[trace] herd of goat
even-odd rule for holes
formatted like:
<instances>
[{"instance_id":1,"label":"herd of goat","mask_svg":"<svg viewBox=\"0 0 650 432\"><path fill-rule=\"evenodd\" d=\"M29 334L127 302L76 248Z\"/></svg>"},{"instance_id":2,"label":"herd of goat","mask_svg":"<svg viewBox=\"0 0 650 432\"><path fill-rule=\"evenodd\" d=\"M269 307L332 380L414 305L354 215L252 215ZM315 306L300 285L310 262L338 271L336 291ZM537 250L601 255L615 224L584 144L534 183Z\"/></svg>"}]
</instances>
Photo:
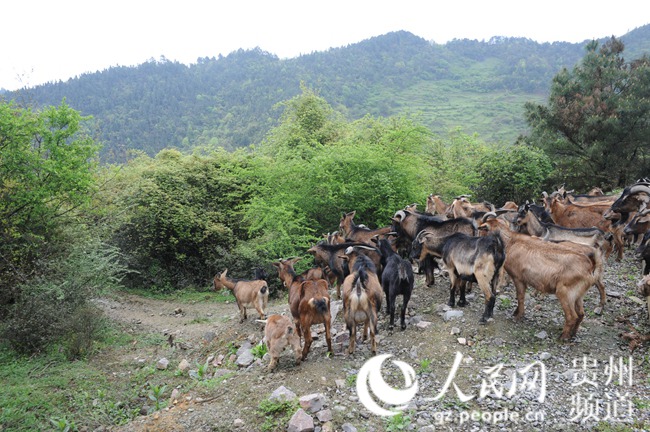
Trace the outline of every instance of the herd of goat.
<instances>
[{"instance_id":1,"label":"herd of goat","mask_svg":"<svg viewBox=\"0 0 650 432\"><path fill-rule=\"evenodd\" d=\"M413 264L424 274L426 286L433 286L436 269L444 268L450 279L449 306L466 306L466 284L476 283L484 295L485 307L480 323L486 323L492 316L498 289L510 280L516 289L517 306L513 315L517 321L524 316L525 291L530 286L543 293L557 296L566 320L559 339L568 340L574 337L584 316L583 296L595 284L600 293L600 302L595 312L602 313L606 298L603 276L603 264L615 251L617 261L622 259L625 246L631 243L645 263L639 289L646 298L650 318L650 239L650 180L644 177L618 195L606 195L596 188L585 195L573 194L562 187L551 194L543 193L543 204L506 202L499 210L489 203L471 203L467 196L459 196L448 206L436 195L429 195L424 213L410 205L395 213L389 226L373 229L354 223L355 212L343 213L338 230L307 250L314 258L314 267L301 274L295 273L294 264L301 258L283 259L273 263L287 291L291 318L280 315L266 316L269 289L265 279L237 280L227 277L227 269L214 277L214 290L227 288L233 291L243 321L247 318L246 307L254 307L265 324L265 338L271 358L268 369L273 370L283 349L291 345L297 363L306 358L312 345L311 325L324 324L328 352L332 354L330 302L330 288L336 285L336 296L343 300L343 317L350 335L348 354L354 353L358 325L363 325L363 340L370 339L370 349L375 355L378 315L385 297L390 332L394 329L396 298L401 295L400 328L406 329L405 315L414 284Z\"/></svg>"}]
</instances>

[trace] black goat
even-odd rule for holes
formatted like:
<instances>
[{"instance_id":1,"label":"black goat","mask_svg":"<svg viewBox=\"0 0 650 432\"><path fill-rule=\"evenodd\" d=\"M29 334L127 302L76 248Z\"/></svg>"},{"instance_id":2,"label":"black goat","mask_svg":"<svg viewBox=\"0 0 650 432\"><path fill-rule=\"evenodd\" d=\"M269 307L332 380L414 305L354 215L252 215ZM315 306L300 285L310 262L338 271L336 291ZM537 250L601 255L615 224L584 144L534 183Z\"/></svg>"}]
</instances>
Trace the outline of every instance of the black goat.
<instances>
[{"instance_id":1,"label":"black goat","mask_svg":"<svg viewBox=\"0 0 650 432\"><path fill-rule=\"evenodd\" d=\"M386 313L390 315L389 331L392 331L394 327L395 305L397 296L402 294L403 298L400 319L401 330L406 329L405 315L414 285L414 274L410 262L400 257L393 249L388 239L380 239L378 245L384 264L384 268L381 279L381 284L386 297L387 305Z\"/></svg>"},{"instance_id":2,"label":"black goat","mask_svg":"<svg viewBox=\"0 0 650 432\"><path fill-rule=\"evenodd\" d=\"M440 256L448 269L451 283L449 305L453 307L455 302L455 292L460 289L460 299L457 306L463 306L467 304L465 297L465 282L477 282L484 294L486 306L480 322L485 323L492 317L496 298L497 286L501 278L503 266L505 259L505 248L504 243L499 233L490 233L486 236L478 237L469 236L463 233L457 233L443 237L439 237L424 231L416 240L422 244L420 257L422 258L426 255Z\"/></svg>"}]
</instances>

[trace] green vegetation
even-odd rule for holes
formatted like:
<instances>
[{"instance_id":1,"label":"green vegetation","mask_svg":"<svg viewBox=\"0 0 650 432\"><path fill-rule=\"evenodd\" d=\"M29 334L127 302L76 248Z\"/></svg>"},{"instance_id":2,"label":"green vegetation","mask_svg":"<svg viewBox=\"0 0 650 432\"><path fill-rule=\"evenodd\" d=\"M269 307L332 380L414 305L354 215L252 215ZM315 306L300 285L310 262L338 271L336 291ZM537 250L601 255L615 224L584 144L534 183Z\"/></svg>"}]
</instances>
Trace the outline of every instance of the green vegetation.
<instances>
[{"instance_id":1,"label":"green vegetation","mask_svg":"<svg viewBox=\"0 0 650 432\"><path fill-rule=\"evenodd\" d=\"M263 358L266 353L268 352L268 348L266 344L265 343L261 343L259 344L258 344L252 348L252 354L257 358Z\"/></svg>"},{"instance_id":2,"label":"green vegetation","mask_svg":"<svg viewBox=\"0 0 650 432\"><path fill-rule=\"evenodd\" d=\"M130 339L122 333L108 331L93 300L112 291L129 289L183 301L232 301L230 292L208 292L213 276L227 268L233 277L250 278L256 268L268 269L272 260L302 255L301 267L312 263L305 250L337 227L341 213L356 210L355 221L373 228L387 225L395 211L412 202L422 203L432 191L447 200L463 193L473 193L473 200L489 199L496 202L533 198L550 183L561 179L576 180L576 185L618 185L648 170L649 150L641 145L648 123L648 58L629 64L622 62L622 46L612 39L600 49L591 43L582 64L571 73L564 71L555 78L549 106L528 105L528 119L534 132L514 146L488 145L477 136L454 129L440 137L411 114L388 117L365 113L349 121L339 99L330 102L304 83L298 95L285 95L278 124L246 150L228 151L215 145L195 146L192 154L166 148L151 156L139 152L122 166L99 166L99 147L87 132L93 120L82 116L65 103L37 111L0 101L0 378L5 385L0 396L0 424L11 430L73 429L126 423L145 408L141 401L153 400L159 410L165 390L181 377L146 364L117 384L87 361L130 343L151 348L165 344L163 335ZM293 405L273 406L259 406L270 431L294 411ZM478 86L473 78L460 75L451 65L435 67L430 57L430 76L459 78L463 85ZM457 40L453 45L469 57L484 58L483 44ZM377 71L364 71L345 97L354 100ZM485 63L467 67L481 74L504 66L485 57ZM624 134L622 157L603 159L600 150L612 150ZM207 365L202 365L195 385L217 386L221 380L207 380ZM607 165L608 170L579 171L577 167L585 159L593 167ZM386 427L398 430L409 422L404 415ZM608 85L602 86L592 80L595 70L601 71ZM570 96L581 102L563 108L558 103ZM270 279L271 292L284 293L275 277ZM404 67L397 62L386 66L386 76ZM557 161L562 151L576 156L565 164ZM520 88L539 88L531 82L518 82ZM237 351L233 342L223 348L230 354ZM313 57L328 71L325 57ZM575 153L575 142L583 143L583 152ZM347 375L347 384L353 386L357 376ZM502 83L484 84L494 92ZM420 365L422 372L430 368L426 359ZM240 52L228 61L248 55ZM498 307L510 307L506 298ZM412 58L399 60L412 66Z\"/></svg>"},{"instance_id":3,"label":"green vegetation","mask_svg":"<svg viewBox=\"0 0 650 432\"><path fill-rule=\"evenodd\" d=\"M387 432L394 432L403 431L407 430L411 423L411 416L402 412L400 412L390 417L387 417L385 421L385 427Z\"/></svg>"},{"instance_id":4,"label":"green vegetation","mask_svg":"<svg viewBox=\"0 0 650 432\"><path fill-rule=\"evenodd\" d=\"M291 417L300 407L300 406L297 400L285 401L273 401L266 399L261 401L258 407L258 414L263 418L263 422L261 426L261 431L270 431L268 432L285 430L287 424Z\"/></svg>"},{"instance_id":5,"label":"green vegetation","mask_svg":"<svg viewBox=\"0 0 650 432\"><path fill-rule=\"evenodd\" d=\"M464 39L454 40L442 45L429 42L408 32L400 31L374 37L346 47L308 54L292 59L282 59L260 49L238 50L226 56L200 58L196 63L188 66L164 58L152 59L136 67L115 66L101 72L85 74L62 83L53 83L5 95L18 101L29 100L41 106L56 105L65 97L71 106L86 115L94 116L93 126L104 146L100 154L104 162L124 162L130 158L130 150L136 148L152 156L169 147L189 151L197 146L222 147L230 151L260 142L275 125L280 113L273 108L279 103L300 94L300 81L320 90L323 97L354 121L368 115L383 117L409 115L440 136L461 126L470 135L477 133L487 141L509 143L527 131L523 105L526 101L541 103L548 95L552 78L564 68L572 68L584 54L585 43L537 43L529 39L497 37L483 41ZM632 61L648 51L649 28L645 26L623 36Z\"/></svg>"},{"instance_id":6,"label":"green vegetation","mask_svg":"<svg viewBox=\"0 0 650 432\"><path fill-rule=\"evenodd\" d=\"M567 181L572 187L584 189L594 186L609 189L626 186L638 179L646 176L650 168L650 152L647 142L649 128L647 120L650 113L650 57L646 56L632 62L626 62L623 56L624 44L619 40L613 37L601 46L595 41L588 43L585 58L571 70L564 69L554 77L548 104L544 106L531 103L526 104L526 118L534 130L527 141L544 150L556 165L555 180Z\"/></svg>"}]
</instances>

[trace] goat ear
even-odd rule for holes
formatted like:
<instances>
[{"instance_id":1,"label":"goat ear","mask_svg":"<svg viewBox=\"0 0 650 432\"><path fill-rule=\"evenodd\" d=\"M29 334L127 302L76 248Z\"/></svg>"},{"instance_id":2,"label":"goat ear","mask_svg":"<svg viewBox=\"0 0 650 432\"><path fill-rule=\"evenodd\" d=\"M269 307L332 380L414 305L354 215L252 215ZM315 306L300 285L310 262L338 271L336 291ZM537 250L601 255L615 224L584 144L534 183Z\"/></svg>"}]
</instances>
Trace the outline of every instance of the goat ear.
<instances>
[{"instance_id":1,"label":"goat ear","mask_svg":"<svg viewBox=\"0 0 650 432\"><path fill-rule=\"evenodd\" d=\"M280 268L281 264L280 262L272 262L271 264L276 267L279 268Z\"/></svg>"},{"instance_id":2,"label":"goat ear","mask_svg":"<svg viewBox=\"0 0 650 432\"><path fill-rule=\"evenodd\" d=\"M289 261L293 264L294 264L302 259L302 257L295 257L290 260Z\"/></svg>"},{"instance_id":3,"label":"goat ear","mask_svg":"<svg viewBox=\"0 0 650 432\"><path fill-rule=\"evenodd\" d=\"M220 277L226 277L226 276L228 269L226 268L222 273Z\"/></svg>"}]
</instances>

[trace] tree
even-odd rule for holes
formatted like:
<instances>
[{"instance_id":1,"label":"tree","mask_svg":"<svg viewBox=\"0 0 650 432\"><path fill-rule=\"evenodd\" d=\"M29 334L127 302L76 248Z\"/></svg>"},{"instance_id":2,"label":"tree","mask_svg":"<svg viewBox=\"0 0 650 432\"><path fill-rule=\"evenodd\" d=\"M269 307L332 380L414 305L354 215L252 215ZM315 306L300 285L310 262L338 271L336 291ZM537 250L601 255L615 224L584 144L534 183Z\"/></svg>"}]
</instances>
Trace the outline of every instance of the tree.
<instances>
[{"instance_id":1,"label":"tree","mask_svg":"<svg viewBox=\"0 0 650 432\"><path fill-rule=\"evenodd\" d=\"M477 168L479 180L474 189L478 196L499 206L503 205L507 201L513 201L520 203L531 200L540 195L542 186L553 169L549 158L541 149L520 145L514 146L497 148L493 151L483 156Z\"/></svg>"},{"instance_id":2,"label":"tree","mask_svg":"<svg viewBox=\"0 0 650 432\"><path fill-rule=\"evenodd\" d=\"M74 211L87 202L95 189L95 171L99 146L83 132L82 123L88 119L69 107L64 101L57 107L48 107L39 112L17 107L10 103L0 102L0 305L15 299L17 286L42 271L51 257L65 247L60 234L61 228L73 219Z\"/></svg>"},{"instance_id":3,"label":"tree","mask_svg":"<svg viewBox=\"0 0 650 432\"><path fill-rule=\"evenodd\" d=\"M627 64L623 58L624 44L619 40L613 37L601 46L595 40L587 45L585 58L570 71L564 69L554 77L547 106L526 103L526 118L533 131L525 140L543 149L549 154L556 167L556 181L565 181L573 188L587 188L591 186L599 186L608 189L625 186L635 179L647 175L650 167L650 146L647 141L650 134L650 59L646 56Z\"/></svg>"}]
</instances>

